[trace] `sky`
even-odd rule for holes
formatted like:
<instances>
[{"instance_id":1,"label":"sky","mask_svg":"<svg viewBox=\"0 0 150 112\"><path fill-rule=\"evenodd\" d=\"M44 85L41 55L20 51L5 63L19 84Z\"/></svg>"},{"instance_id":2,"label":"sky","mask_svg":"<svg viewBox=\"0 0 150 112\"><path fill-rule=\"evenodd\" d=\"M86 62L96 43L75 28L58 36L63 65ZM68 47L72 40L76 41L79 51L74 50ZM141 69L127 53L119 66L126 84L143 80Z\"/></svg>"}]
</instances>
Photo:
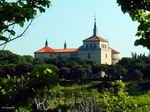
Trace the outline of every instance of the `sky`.
<instances>
[{"instance_id":1,"label":"sky","mask_svg":"<svg viewBox=\"0 0 150 112\"><path fill-rule=\"evenodd\" d=\"M116 2L116 0L52 0L52 6L48 9L47 9L45 13L38 15L36 19L35 19L30 27L23 37L20 38L7 44L6 48L5 49L13 52L20 55L30 55L34 56L34 52L41 48L45 46L45 42L47 38L49 47L54 48L63 48L63 47L65 40L67 44L67 48L77 48L82 45L82 41L87 38L91 36L92 36L93 32L94 22L94 15L96 14L98 33L99 36L101 36L109 41L109 43L110 47L115 49L121 53L121 57L129 57L131 56L131 52L144 53L148 54L148 50L146 48L140 47L142 46L136 47L134 45L134 41L139 38L135 36L137 30L138 24L137 22L133 22L129 16L128 14L124 14L121 10L121 9ZM23 29L19 29L17 28L18 35Z\"/></svg>"}]
</instances>

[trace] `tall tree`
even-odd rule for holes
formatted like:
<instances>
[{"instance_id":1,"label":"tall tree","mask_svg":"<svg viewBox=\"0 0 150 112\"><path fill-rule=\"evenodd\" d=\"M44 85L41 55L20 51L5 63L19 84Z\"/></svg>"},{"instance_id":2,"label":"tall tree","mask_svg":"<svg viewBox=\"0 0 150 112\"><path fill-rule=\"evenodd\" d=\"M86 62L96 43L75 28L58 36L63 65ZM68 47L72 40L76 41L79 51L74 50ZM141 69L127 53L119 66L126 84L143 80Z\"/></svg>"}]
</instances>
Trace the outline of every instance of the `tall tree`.
<instances>
[{"instance_id":1,"label":"tall tree","mask_svg":"<svg viewBox=\"0 0 150 112\"><path fill-rule=\"evenodd\" d=\"M13 3L12 1L4 0L0 0L0 43L1 41L0 46L1 46L7 43L8 42L20 37L24 34L31 24L31 23L37 14L45 12L45 9L50 7L51 3L50 0L13 0ZM30 22L21 34L15 37L11 38L11 36L15 36L16 32L15 27L15 25L19 25L20 27L24 27L25 22Z\"/></svg>"},{"instance_id":2,"label":"tall tree","mask_svg":"<svg viewBox=\"0 0 150 112\"><path fill-rule=\"evenodd\" d=\"M136 34L136 36L141 37L134 42L135 46L142 45L144 47L148 47L146 48L150 49L150 0L117 0L117 2L121 7L122 11L125 13L129 13L129 14L133 21L135 21L139 22L138 30Z\"/></svg>"}]
</instances>

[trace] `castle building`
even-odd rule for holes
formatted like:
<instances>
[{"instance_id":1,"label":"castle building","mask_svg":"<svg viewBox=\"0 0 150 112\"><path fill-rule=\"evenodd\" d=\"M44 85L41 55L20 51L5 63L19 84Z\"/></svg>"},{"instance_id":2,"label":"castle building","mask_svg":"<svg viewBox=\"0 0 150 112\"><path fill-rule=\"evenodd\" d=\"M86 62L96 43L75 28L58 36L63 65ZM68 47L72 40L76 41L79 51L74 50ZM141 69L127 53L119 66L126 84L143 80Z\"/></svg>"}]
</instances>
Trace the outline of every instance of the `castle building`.
<instances>
[{"instance_id":1,"label":"castle building","mask_svg":"<svg viewBox=\"0 0 150 112\"><path fill-rule=\"evenodd\" d=\"M93 35L90 37L83 40L83 45L78 48L67 48L67 45L65 41L64 46L64 48L62 49L55 49L48 47L48 43L46 39L45 45L46 46L40 49L35 52L34 53L35 57L50 57L65 56L69 57L74 56L80 57L81 59L86 60L91 60L97 63L98 64L107 64L109 65L117 63L119 61L119 57L120 53L114 49L110 48L109 45L109 41L100 36L97 35L97 31L96 20L95 18L94 24Z\"/></svg>"}]
</instances>

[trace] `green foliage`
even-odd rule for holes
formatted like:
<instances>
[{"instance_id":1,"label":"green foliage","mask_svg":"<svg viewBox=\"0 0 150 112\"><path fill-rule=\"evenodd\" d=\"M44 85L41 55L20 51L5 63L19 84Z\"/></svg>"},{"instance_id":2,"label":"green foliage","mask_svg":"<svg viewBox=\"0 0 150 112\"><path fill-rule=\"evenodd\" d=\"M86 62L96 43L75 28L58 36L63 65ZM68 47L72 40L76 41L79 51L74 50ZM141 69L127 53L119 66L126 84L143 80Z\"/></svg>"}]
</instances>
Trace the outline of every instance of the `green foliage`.
<instances>
[{"instance_id":1,"label":"green foliage","mask_svg":"<svg viewBox=\"0 0 150 112\"><path fill-rule=\"evenodd\" d=\"M150 66L149 68L150 57L146 57L145 55L134 55L136 54L132 55L132 58L122 58L119 62L118 64L122 66L127 70L127 74L125 78L125 80L129 81L130 80L136 80L149 79L150 75L149 74L149 70Z\"/></svg>"},{"instance_id":2,"label":"green foliage","mask_svg":"<svg viewBox=\"0 0 150 112\"><path fill-rule=\"evenodd\" d=\"M138 104L142 106L145 105L150 105L150 97L149 99L150 93L150 89L149 91L145 92L147 91L143 92L145 94L141 94L137 96L136 97L135 99L137 103ZM135 96L134 95L134 97L135 97Z\"/></svg>"},{"instance_id":3,"label":"green foliage","mask_svg":"<svg viewBox=\"0 0 150 112\"><path fill-rule=\"evenodd\" d=\"M149 66L150 58L143 55L139 56L137 55L132 58L125 58L121 59L119 63L115 65L95 65L94 63L90 62L83 61L78 58L73 58L61 57L50 59L52 58L34 58L30 56L21 56L14 54L9 51L0 52L0 76L0 107L15 107L14 111L18 112L22 111L29 112L54 111L62 110L63 111L75 111L82 112L86 110L87 112L96 111L108 111L112 112L118 111L123 112L134 111L131 109L135 109L136 105L135 104L138 104L136 110L140 112L141 111L147 111L149 108L149 93L144 91L149 91L149 79L148 81L149 73ZM135 82L128 84L128 89L126 88L126 84L121 81L117 81L111 82L104 78L102 82L94 76L94 80L97 79L97 81L92 81L91 77L94 74L100 75L101 71L106 72L107 76L111 76L112 79L117 80L121 76L128 81L132 76L132 81L136 79L140 83ZM133 73L129 74L130 71L136 71L135 74L141 73L147 77L147 82L141 83L141 79L140 75L133 75ZM139 95L137 96L129 96L125 89L127 89L130 95ZM61 80L61 83L59 83L59 78L65 80ZM0 108L0 111L5 111L4 109ZM138 99L135 103L133 99ZM134 92L139 93L141 94L135 94ZM137 102L140 101L141 105Z\"/></svg>"},{"instance_id":4,"label":"green foliage","mask_svg":"<svg viewBox=\"0 0 150 112\"><path fill-rule=\"evenodd\" d=\"M50 66L46 65L38 65L34 67L32 72L33 76L33 81L35 81L35 85L36 84L40 86L45 85L43 86L51 87L51 85L55 85L58 84L59 80L55 74L53 74L53 70L48 67Z\"/></svg>"},{"instance_id":5,"label":"green foliage","mask_svg":"<svg viewBox=\"0 0 150 112\"><path fill-rule=\"evenodd\" d=\"M94 74L98 74L102 71L100 70L103 70L103 66L101 65L94 65L93 69L92 67L92 71Z\"/></svg>"},{"instance_id":6,"label":"green foliage","mask_svg":"<svg viewBox=\"0 0 150 112\"><path fill-rule=\"evenodd\" d=\"M34 58L32 56L28 55L23 55L22 58L23 61L27 63L33 63Z\"/></svg>"},{"instance_id":7,"label":"green foliage","mask_svg":"<svg viewBox=\"0 0 150 112\"><path fill-rule=\"evenodd\" d=\"M128 85L128 93L131 95L137 95L141 94L141 90L142 92L140 85L139 87L139 82L138 81L134 82L136 81L132 82L131 81Z\"/></svg>"},{"instance_id":8,"label":"green foliage","mask_svg":"<svg viewBox=\"0 0 150 112\"><path fill-rule=\"evenodd\" d=\"M115 81L113 84L113 86L117 87L117 89L113 89L105 90L102 97L103 97L103 103L106 109L106 112L117 112L115 111L119 112L117 111L122 112L129 112L134 111L135 107L137 106L134 102L134 101L128 94L125 90L125 84L121 81Z\"/></svg>"},{"instance_id":9,"label":"green foliage","mask_svg":"<svg viewBox=\"0 0 150 112\"><path fill-rule=\"evenodd\" d=\"M15 64L19 62L20 60L20 56L11 52L7 50L0 50L0 64L4 65L5 64L11 64L9 63Z\"/></svg>"},{"instance_id":10,"label":"green foliage","mask_svg":"<svg viewBox=\"0 0 150 112\"><path fill-rule=\"evenodd\" d=\"M85 71L82 65L77 65L73 66L71 70L71 74L72 80L75 80L80 81L81 79L85 79L86 75Z\"/></svg>"},{"instance_id":11,"label":"green foliage","mask_svg":"<svg viewBox=\"0 0 150 112\"><path fill-rule=\"evenodd\" d=\"M128 72L128 77L127 75L128 80L142 80L143 78L143 74L140 70L136 69L135 69L133 70L132 70Z\"/></svg>"},{"instance_id":12,"label":"green foliage","mask_svg":"<svg viewBox=\"0 0 150 112\"><path fill-rule=\"evenodd\" d=\"M31 63L25 63L24 62L16 64L15 70L16 71L12 73L15 73L12 75L18 75L16 76L25 75L32 72L33 66ZM11 73L10 74L11 76Z\"/></svg>"},{"instance_id":13,"label":"green foliage","mask_svg":"<svg viewBox=\"0 0 150 112\"><path fill-rule=\"evenodd\" d=\"M59 78L63 79L67 79L65 80L70 79L70 75L69 77L70 73L69 75L70 71L70 68L66 67L61 67L63 68L60 68L58 72L59 76Z\"/></svg>"},{"instance_id":14,"label":"green foliage","mask_svg":"<svg viewBox=\"0 0 150 112\"><path fill-rule=\"evenodd\" d=\"M45 12L45 9L50 7L51 3L50 0L19 0L11 1L1 0L0 3L1 10L0 11L0 41L4 41L6 42L10 41L10 36L15 36L16 32L14 28L14 25L19 25L20 27L24 27L25 22L27 22L35 18L35 17L38 13L42 13ZM8 36L4 35L7 34Z\"/></svg>"},{"instance_id":15,"label":"green foliage","mask_svg":"<svg viewBox=\"0 0 150 112\"><path fill-rule=\"evenodd\" d=\"M122 11L125 13L129 13L129 14L133 21L136 21L140 23L138 27L138 32L137 30L136 36L140 37L140 39L137 39L135 42L136 47L138 45L142 45L144 47L148 47L146 48L150 49L150 43L149 45L150 41L150 12L149 14L150 8L150 1L148 0L117 0L117 2L121 7Z\"/></svg>"},{"instance_id":16,"label":"green foliage","mask_svg":"<svg viewBox=\"0 0 150 112\"><path fill-rule=\"evenodd\" d=\"M58 79L53 73L54 72L45 65L41 65L43 66L34 67L34 68L31 74L27 74L24 76L16 77L18 76L9 76L8 74L7 78L4 78L0 79L0 98L1 104L0 102L0 107L4 107L8 106L17 108L21 106L22 105L27 105L34 95L35 96L38 92L43 90L43 88L47 88L49 89L58 84L59 80ZM0 108L1 111L3 111L6 109Z\"/></svg>"},{"instance_id":17,"label":"green foliage","mask_svg":"<svg viewBox=\"0 0 150 112\"><path fill-rule=\"evenodd\" d=\"M146 92L141 91L144 93L137 96L133 96L133 97L135 100L135 101L138 105L138 106L135 111L138 112L149 112L150 108L150 100L149 95L150 97L150 91L146 91L148 92L144 91Z\"/></svg>"},{"instance_id":18,"label":"green foliage","mask_svg":"<svg viewBox=\"0 0 150 112\"><path fill-rule=\"evenodd\" d=\"M60 111L65 111L69 110L72 111L74 110L79 111L78 108L79 110L78 106L80 106L86 101L84 100L88 101L88 104L93 98L93 94L95 98L98 98L98 94L100 94L95 90L84 90L85 86L75 86L63 87L58 85L54 87L49 90L45 89L40 92L39 93L34 99L35 99L34 102L32 109L35 111L41 110L55 111L62 110ZM41 104L41 106L39 107L36 105ZM46 108L43 108L44 107Z\"/></svg>"},{"instance_id":19,"label":"green foliage","mask_svg":"<svg viewBox=\"0 0 150 112\"><path fill-rule=\"evenodd\" d=\"M107 73L111 79L112 80L114 80L125 79L127 74L126 75L127 71L123 66L122 66L118 64L114 65L112 65L108 67Z\"/></svg>"}]
</instances>

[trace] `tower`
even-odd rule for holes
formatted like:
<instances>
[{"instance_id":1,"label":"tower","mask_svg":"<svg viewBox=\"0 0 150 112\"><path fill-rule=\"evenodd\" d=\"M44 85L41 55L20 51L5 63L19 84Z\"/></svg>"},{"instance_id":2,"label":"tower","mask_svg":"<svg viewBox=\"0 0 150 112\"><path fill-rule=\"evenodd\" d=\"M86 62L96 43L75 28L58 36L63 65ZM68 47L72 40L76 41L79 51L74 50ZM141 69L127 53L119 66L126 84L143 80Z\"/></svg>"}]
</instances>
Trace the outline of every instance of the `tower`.
<instances>
[{"instance_id":1,"label":"tower","mask_svg":"<svg viewBox=\"0 0 150 112\"><path fill-rule=\"evenodd\" d=\"M48 47L48 41L46 39L45 46L46 47Z\"/></svg>"},{"instance_id":2,"label":"tower","mask_svg":"<svg viewBox=\"0 0 150 112\"><path fill-rule=\"evenodd\" d=\"M66 40L64 44L64 49L68 48L67 47Z\"/></svg>"},{"instance_id":3,"label":"tower","mask_svg":"<svg viewBox=\"0 0 150 112\"><path fill-rule=\"evenodd\" d=\"M96 17L94 17L94 27L93 32L93 36L97 36L97 28L96 21Z\"/></svg>"}]
</instances>

